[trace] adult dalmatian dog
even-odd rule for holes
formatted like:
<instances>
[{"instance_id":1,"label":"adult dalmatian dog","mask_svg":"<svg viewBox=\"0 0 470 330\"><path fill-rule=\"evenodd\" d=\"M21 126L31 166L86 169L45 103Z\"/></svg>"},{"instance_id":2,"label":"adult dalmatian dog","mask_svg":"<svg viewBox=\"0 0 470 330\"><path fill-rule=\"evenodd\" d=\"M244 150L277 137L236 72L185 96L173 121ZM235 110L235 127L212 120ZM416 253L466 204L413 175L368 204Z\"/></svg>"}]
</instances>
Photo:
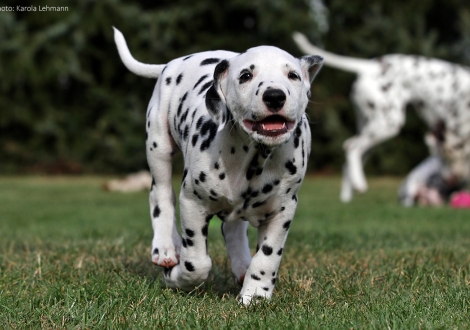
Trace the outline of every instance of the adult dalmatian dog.
<instances>
[{"instance_id":1,"label":"adult dalmatian dog","mask_svg":"<svg viewBox=\"0 0 470 330\"><path fill-rule=\"evenodd\" d=\"M158 79L147 110L147 158L153 180L149 201L154 234L151 253L154 264L164 267L164 278L167 286L188 291L201 284L208 277L212 264L207 249L208 223L215 214L223 221L222 230L233 273L242 287L239 299L246 305L255 297L271 297L276 280L285 241L297 206L297 194L305 173L311 145L311 135L305 112L309 100L311 83L322 65L322 58L318 56L305 56L299 59L276 47L266 46L252 48L241 54L227 51L211 51L198 53L176 59L165 65L152 65L140 63L132 57L122 34L115 28L115 41L122 61L129 70L138 75ZM175 216L175 198L172 189L172 157L179 148L184 154L184 171L179 199L182 237L178 234ZM257 250L252 258L250 252L247 235L248 222L258 228Z\"/></svg>"},{"instance_id":2,"label":"adult dalmatian dog","mask_svg":"<svg viewBox=\"0 0 470 330\"><path fill-rule=\"evenodd\" d=\"M439 142L446 153L438 155L443 159L442 170L446 180L465 182L470 176L470 68L440 60L416 56L400 55L388 55L371 60L360 59L341 56L327 52L312 45L302 33L294 33L293 38L301 50L307 54L318 54L325 58L325 64L343 70L355 73L359 75L352 88L351 97L356 109L358 134L345 141L346 163L344 167L340 199L346 203L352 199L354 190L361 192L368 190L363 168L362 162L364 153L374 146L397 135L405 122L405 109L407 104L413 104L419 115L432 130L439 122L443 122L451 139Z\"/></svg>"}]
</instances>

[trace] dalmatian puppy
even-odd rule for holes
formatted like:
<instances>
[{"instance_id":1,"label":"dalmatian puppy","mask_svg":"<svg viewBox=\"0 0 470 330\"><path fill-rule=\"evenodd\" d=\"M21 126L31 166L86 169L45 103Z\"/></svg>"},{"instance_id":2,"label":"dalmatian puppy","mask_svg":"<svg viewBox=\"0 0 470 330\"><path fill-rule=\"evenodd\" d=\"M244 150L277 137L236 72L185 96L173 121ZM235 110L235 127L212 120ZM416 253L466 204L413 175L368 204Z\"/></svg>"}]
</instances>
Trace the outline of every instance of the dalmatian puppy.
<instances>
[{"instance_id":1,"label":"dalmatian puppy","mask_svg":"<svg viewBox=\"0 0 470 330\"><path fill-rule=\"evenodd\" d=\"M326 59L326 65L357 74L358 77L352 88L351 97L356 109L358 134L345 141L346 163L344 167L340 199L345 203L352 199L354 190L364 193L367 189L367 184L363 170L362 159L366 151L378 144L397 135L405 121L405 109L407 104L413 104L420 116L430 128L436 126L439 121L443 121L448 131L455 137L456 143L448 142L445 148L455 148L451 153L461 155L455 159L456 163L448 165L455 171L452 175L462 181L467 180L470 176L470 69L440 60L416 56L400 55L389 55L371 60L360 59L341 56L324 51L310 44L306 37L298 32L292 37L303 52L318 54Z\"/></svg>"},{"instance_id":2,"label":"dalmatian puppy","mask_svg":"<svg viewBox=\"0 0 470 330\"><path fill-rule=\"evenodd\" d=\"M115 29L115 40L121 59L128 69L138 75L158 79L147 110L147 157L153 181L149 200L154 237L152 243L152 262L164 268L164 278L167 286L190 291L208 278L212 263L207 251L208 223L215 214L223 221L222 230L233 273L242 287L239 299L246 305L255 297L271 297L278 272L284 245L297 206L297 194L305 173L311 145L311 136L305 112L310 95L310 84L323 64L320 56L306 56L298 59L278 48L266 46L252 48L241 54L225 51L213 51L198 53L176 59L165 65L151 65L138 62L131 56L122 33ZM179 199L182 237L178 234L175 216L175 200L171 182L171 158L178 149L184 153L184 171ZM247 235L248 222L258 228L257 252L251 257Z\"/></svg>"}]
</instances>

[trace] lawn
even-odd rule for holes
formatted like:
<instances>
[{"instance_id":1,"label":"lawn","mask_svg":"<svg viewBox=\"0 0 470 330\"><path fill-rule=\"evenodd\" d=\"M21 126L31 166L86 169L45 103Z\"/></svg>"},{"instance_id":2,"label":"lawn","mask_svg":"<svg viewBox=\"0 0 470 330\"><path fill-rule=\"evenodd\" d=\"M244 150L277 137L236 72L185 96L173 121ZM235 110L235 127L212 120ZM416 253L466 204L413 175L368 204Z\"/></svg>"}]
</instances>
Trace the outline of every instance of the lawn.
<instances>
[{"instance_id":1,"label":"lawn","mask_svg":"<svg viewBox=\"0 0 470 330\"><path fill-rule=\"evenodd\" d=\"M91 328L268 329L303 329L310 328L333 329L470 329L470 211L445 208L404 208L398 205L395 194L400 180L393 178L371 178L369 192L356 198L351 204L343 205L338 201L339 177L308 177L300 191L298 210L288 238L273 299L244 307L237 303L236 296L240 289L233 280L220 233L220 220L213 219L210 226L209 251L214 265L209 281L190 294L183 293L164 288L160 269L150 263L150 242L152 237L147 193L126 194L103 192L100 187L105 178L95 177L23 177L0 179L0 328L24 329ZM255 238L255 231L250 229L250 237Z\"/></svg>"}]
</instances>

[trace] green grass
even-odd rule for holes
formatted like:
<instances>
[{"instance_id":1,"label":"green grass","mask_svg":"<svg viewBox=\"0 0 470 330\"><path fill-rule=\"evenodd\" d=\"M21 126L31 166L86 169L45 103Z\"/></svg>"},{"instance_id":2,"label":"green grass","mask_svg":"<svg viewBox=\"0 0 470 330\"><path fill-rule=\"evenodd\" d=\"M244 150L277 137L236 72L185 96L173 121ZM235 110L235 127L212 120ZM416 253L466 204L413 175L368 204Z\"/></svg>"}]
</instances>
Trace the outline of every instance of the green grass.
<instances>
[{"instance_id":1,"label":"green grass","mask_svg":"<svg viewBox=\"0 0 470 330\"><path fill-rule=\"evenodd\" d=\"M99 189L104 178L55 178L25 177L21 178L0 178L0 328L78 328L104 328L259 329L304 329L309 328L332 329L469 329L470 322L470 211L445 208L401 208L396 201L397 178L371 179L369 193L357 197L349 206L338 202L339 178L308 178L301 189L297 213L288 238L273 299L246 307L240 306L235 300L240 288L234 283L220 233L220 221L215 219L211 223L209 252L213 260L213 270L208 282L190 294L169 290L163 284L160 269L151 264L149 251L152 235L149 214L147 193L128 194L108 193ZM250 229L250 237L255 238L255 231Z\"/></svg>"}]
</instances>

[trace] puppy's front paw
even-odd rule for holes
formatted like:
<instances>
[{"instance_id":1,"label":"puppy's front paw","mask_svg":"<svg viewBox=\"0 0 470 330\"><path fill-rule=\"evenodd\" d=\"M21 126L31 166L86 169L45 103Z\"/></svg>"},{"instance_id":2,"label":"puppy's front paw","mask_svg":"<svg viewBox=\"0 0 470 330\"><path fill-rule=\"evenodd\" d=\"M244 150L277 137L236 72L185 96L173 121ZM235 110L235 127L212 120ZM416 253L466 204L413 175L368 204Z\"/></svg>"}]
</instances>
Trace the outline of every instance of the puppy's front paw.
<instances>
[{"instance_id":1,"label":"puppy's front paw","mask_svg":"<svg viewBox=\"0 0 470 330\"><path fill-rule=\"evenodd\" d=\"M267 299L271 298L272 292L273 291L269 292L264 290L260 288L255 288L253 289L246 289L241 291L239 300L243 305L247 305L251 304L258 299Z\"/></svg>"},{"instance_id":2,"label":"puppy's front paw","mask_svg":"<svg viewBox=\"0 0 470 330\"><path fill-rule=\"evenodd\" d=\"M152 245L152 254L151 252L152 261L155 265L160 266L166 268L171 268L175 266L179 263L180 256L179 251L175 246L170 245L166 245L156 244L155 241Z\"/></svg>"}]
</instances>

